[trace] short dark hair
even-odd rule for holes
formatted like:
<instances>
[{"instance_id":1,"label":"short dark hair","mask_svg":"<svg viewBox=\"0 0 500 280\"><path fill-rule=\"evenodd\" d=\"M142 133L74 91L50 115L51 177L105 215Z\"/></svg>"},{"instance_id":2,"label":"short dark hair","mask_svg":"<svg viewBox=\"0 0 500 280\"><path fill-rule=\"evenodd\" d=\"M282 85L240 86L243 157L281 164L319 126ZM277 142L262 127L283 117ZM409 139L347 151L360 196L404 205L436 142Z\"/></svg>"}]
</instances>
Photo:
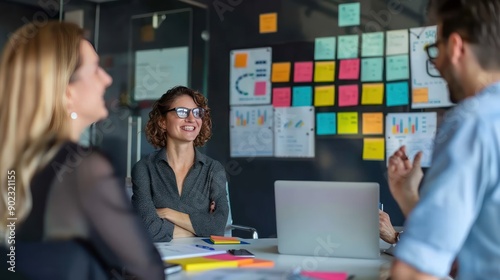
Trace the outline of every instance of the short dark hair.
<instances>
[{"instance_id":1,"label":"short dark hair","mask_svg":"<svg viewBox=\"0 0 500 280\"><path fill-rule=\"evenodd\" d=\"M474 53L481 67L486 70L496 70L500 68L500 0L431 0L429 15L442 24L442 37L447 38L454 32L458 33L464 40L472 44Z\"/></svg>"},{"instance_id":2,"label":"short dark hair","mask_svg":"<svg viewBox=\"0 0 500 280\"><path fill-rule=\"evenodd\" d=\"M155 102L151 111L149 114L149 119L146 125L145 131L147 140L156 148L161 148L166 147L166 130L160 126L160 122L164 119L172 103L180 96L185 95L192 97L197 106L206 109L202 121L202 126L198 135L194 141L194 146L196 147L203 146L210 138L212 134L211 130L212 124L210 110L207 104L207 99L199 92L183 86L177 86L172 88L162 95L160 99Z\"/></svg>"}]
</instances>

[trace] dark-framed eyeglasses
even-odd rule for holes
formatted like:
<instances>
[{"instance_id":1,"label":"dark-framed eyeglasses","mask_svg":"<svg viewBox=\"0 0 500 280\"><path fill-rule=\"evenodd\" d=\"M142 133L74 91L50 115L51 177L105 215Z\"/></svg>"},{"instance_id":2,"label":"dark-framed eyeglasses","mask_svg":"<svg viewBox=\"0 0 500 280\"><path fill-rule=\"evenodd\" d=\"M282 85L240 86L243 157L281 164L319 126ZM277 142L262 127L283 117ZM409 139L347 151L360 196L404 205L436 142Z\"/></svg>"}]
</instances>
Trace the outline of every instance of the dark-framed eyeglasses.
<instances>
[{"instance_id":1,"label":"dark-framed eyeglasses","mask_svg":"<svg viewBox=\"0 0 500 280\"><path fill-rule=\"evenodd\" d=\"M177 107L167 110L167 112L175 111L178 117L182 119L184 119L188 117L190 113L191 111L192 113L194 118L199 119L203 118L203 117L205 113L205 109L200 107L189 109L190 108L180 107Z\"/></svg>"},{"instance_id":2,"label":"dark-framed eyeglasses","mask_svg":"<svg viewBox=\"0 0 500 280\"><path fill-rule=\"evenodd\" d=\"M439 44L442 42L439 38L435 43L426 45L424 48L430 61L432 62L438 57L439 53Z\"/></svg>"}]
</instances>

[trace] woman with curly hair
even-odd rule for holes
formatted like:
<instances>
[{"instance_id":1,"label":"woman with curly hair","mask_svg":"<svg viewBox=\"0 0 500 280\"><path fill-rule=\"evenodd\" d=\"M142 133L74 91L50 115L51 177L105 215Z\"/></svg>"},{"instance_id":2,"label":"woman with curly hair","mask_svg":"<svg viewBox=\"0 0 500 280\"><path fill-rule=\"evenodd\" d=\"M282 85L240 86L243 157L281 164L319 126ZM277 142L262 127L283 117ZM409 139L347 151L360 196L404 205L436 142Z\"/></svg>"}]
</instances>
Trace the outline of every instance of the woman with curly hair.
<instances>
[{"instance_id":1,"label":"woman with curly hair","mask_svg":"<svg viewBox=\"0 0 500 280\"><path fill-rule=\"evenodd\" d=\"M146 125L146 136L149 142L158 150L148 155L135 164L132 171L133 190L132 203L142 219L147 229L155 242L162 242L169 241L173 238L199 236L223 235L228 216L229 209L226 193L226 179L224 167L217 161L199 152L196 148L204 145L211 136L211 118L206 98L198 92L183 86L178 86L169 90L158 100L154 103L153 108L149 115L150 119Z\"/></svg>"}]
</instances>

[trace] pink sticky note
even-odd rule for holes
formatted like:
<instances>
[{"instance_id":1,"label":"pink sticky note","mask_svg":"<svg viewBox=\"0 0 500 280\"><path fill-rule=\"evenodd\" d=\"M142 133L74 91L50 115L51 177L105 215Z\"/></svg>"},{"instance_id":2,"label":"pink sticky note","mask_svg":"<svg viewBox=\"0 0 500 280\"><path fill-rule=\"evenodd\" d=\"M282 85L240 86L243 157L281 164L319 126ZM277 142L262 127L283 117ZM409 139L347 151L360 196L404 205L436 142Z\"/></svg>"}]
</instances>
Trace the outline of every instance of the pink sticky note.
<instances>
[{"instance_id":1,"label":"pink sticky note","mask_svg":"<svg viewBox=\"0 0 500 280\"><path fill-rule=\"evenodd\" d=\"M312 278L322 280L346 280L348 276L347 273L343 272L331 272L311 271L303 271L302 270L301 275Z\"/></svg>"},{"instance_id":2,"label":"pink sticky note","mask_svg":"<svg viewBox=\"0 0 500 280\"><path fill-rule=\"evenodd\" d=\"M313 74L313 62L295 62L294 65L294 82L312 82Z\"/></svg>"},{"instance_id":3,"label":"pink sticky note","mask_svg":"<svg viewBox=\"0 0 500 280\"><path fill-rule=\"evenodd\" d=\"M340 63L339 75L339 79L344 80L354 80L359 79L360 61L359 59L350 59L346 60L341 60Z\"/></svg>"},{"instance_id":4,"label":"pink sticky note","mask_svg":"<svg viewBox=\"0 0 500 280\"><path fill-rule=\"evenodd\" d=\"M339 86L339 107L348 106L354 106L358 105L359 89L358 85L342 85L344 86Z\"/></svg>"},{"instance_id":5,"label":"pink sticky note","mask_svg":"<svg viewBox=\"0 0 500 280\"><path fill-rule=\"evenodd\" d=\"M291 91L290 87L285 87L281 88L274 88L273 90L273 94L272 99L273 107L290 107L291 101Z\"/></svg>"},{"instance_id":6,"label":"pink sticky note","mask_svg":"<svg viewBox=\"0 0 500 280\"><path fill-rule=\"evenodd\" d=\"M266 81L256 81L254 85L254 95L256 96L265 95L267 90L267 86Z\"/></svg>"}]
</instances>

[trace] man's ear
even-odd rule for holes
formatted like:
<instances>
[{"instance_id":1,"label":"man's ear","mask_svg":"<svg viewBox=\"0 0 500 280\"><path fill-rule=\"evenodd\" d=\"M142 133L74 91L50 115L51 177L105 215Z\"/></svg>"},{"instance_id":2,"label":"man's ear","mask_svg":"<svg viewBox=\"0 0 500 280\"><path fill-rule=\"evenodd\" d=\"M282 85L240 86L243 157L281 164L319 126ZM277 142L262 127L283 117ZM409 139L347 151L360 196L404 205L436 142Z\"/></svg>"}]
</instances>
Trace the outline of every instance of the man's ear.
<instances>
[{"instance_id":1,"label":"man's ear","mask_svg":"<svg viewBox=\"0 0 500 280\"><path fill-rule=\"evenodd\" d=\"M450 59L450 63L457 65L461 59L463 59L465 52L464 46L465 46L463 38L457 33L453 33L449 36L448 40L447 49Z\"/></svg>"}]
</instances>

